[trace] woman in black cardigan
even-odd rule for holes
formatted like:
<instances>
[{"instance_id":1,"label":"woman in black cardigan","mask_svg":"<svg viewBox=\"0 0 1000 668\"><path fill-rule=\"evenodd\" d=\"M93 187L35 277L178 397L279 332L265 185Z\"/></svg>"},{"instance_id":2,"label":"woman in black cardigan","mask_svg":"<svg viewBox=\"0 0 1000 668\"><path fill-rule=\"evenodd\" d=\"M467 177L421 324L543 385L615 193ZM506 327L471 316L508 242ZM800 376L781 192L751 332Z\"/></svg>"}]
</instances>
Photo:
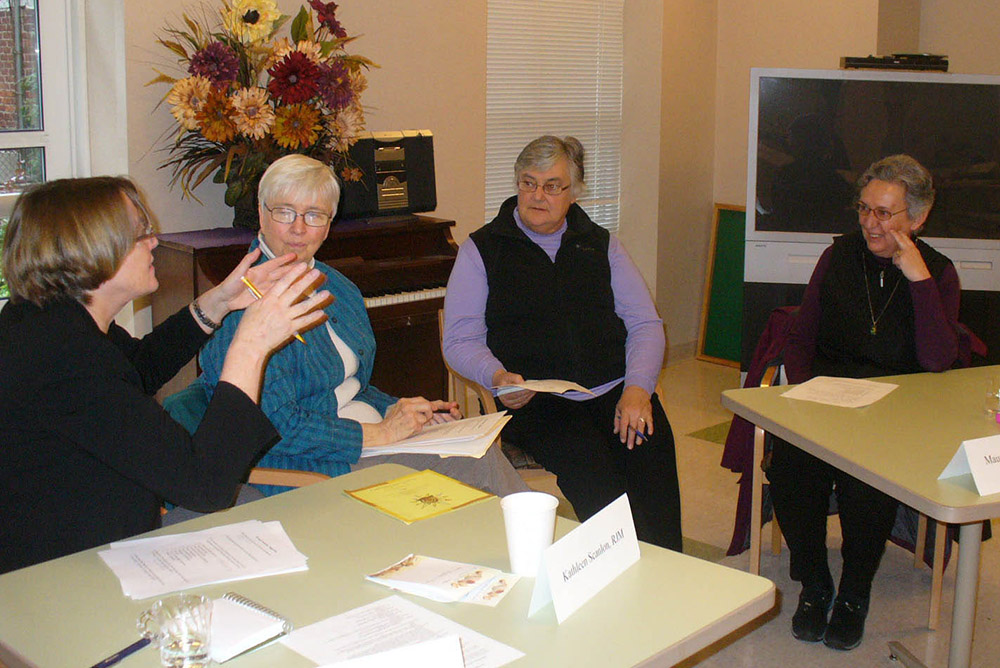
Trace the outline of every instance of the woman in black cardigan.
<instances>
[{"instance_id":1,"label":"woman in black cardigan","mask_svg":"<svg viewBox=\"0 0 1000 668\"><path fill-rule=\"evenodd\" d=\"M0 550L1 573L159 527L159 509L164 500L207 512L229 506L239 483L258 454L279 437L257 405L260 381L268 354L298 332L315 325L324 317L316 308L328 296L324 290L296 304L295 300L319 277L288 255L251 269L257 254L249 254L227 279L164 322L141 340L130 336L112 320L128 302L153 292L158 285L151 259L157 241L144 203L133 184L125 178L101 177L47 182L25 191L15 204L3 248L3 267L12 297L0 313ZM151 395L192 357L229 311L243 308L247 310L228 354L220 385L201 427L192 436L165 413ZM265 293L256 303L240 280L245 275Z\"/></svg>"}]
</instances>

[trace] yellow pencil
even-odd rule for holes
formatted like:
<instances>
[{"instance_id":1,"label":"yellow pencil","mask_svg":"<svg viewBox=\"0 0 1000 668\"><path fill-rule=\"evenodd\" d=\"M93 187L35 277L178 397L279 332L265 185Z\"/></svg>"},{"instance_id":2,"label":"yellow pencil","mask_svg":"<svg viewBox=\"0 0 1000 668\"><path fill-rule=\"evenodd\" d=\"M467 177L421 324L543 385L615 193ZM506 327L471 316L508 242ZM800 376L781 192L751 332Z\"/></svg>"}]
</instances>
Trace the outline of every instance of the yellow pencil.
<instances>
[{"instance_id":1,"label":"yellow pencil","mask_svg":"<svg viewBox=\"0 0 1000 668\"><path fill-rule=\"evenodd\" d=\"M262 295L259 291L246 276L241 276L242 282L246 285L249 290L254 296L258 300L262 298ZM297 340L306 345L306 343L302 336L301 336L297 331L294 335Z\"/></svg>"}]
</instances>

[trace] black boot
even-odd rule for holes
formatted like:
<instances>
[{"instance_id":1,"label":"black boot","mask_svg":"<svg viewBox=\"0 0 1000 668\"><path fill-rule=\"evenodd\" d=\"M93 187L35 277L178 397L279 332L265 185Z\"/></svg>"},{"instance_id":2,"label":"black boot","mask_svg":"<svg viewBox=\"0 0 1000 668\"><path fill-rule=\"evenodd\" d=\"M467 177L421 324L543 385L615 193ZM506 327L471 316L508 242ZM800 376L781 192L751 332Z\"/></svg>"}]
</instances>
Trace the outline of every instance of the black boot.
<instances>
[{"instance_id":1,"label":"black boot","mask_svg":"<svg viewBox=\"0 0 1000 668\"><path fill-rule=\"evenodd\" d=\"M805 642L817 642L823 639L827 628L827 616L830 610L833 599L832 583L816 585L804 585L799 598L798 606L793 616L792 623L792 632L794 637Z\"/></svg>"},{"instance_id":2,"label":"black boot","mask_svg":"<svg viewBox=\"0 0 1000 668\"><path fill-rule=\"evenodd\" d=\"M834 603L833 610L823 639L826 646L839 650L851 650L858 646L862 641L869 602L867 598L852 601L846 598L838 597Z\"/></svg>"}]
</instances>

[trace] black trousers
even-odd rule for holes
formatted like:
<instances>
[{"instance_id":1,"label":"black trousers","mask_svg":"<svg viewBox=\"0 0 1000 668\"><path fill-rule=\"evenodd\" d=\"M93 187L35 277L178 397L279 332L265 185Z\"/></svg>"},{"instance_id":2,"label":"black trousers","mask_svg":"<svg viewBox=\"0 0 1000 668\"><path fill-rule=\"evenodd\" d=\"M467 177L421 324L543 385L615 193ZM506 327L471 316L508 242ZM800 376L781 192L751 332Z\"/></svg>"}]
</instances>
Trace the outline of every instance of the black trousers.
<instances>
[{"instance_id":1,"label":"black trousers","mask_svg":"<svg viewBox=\"0 0 1000 668\"><path fill-rule=\"evenodd\" d=\"M621 384L612 391L590 400L579 402L544 393L537 394L521 409L510 411L512 418L504 429L502 437L529 453L536 461L556 476L559 488L572 505L580 520L584 521L627 491L638 539L678 551L682 551L681 516L674 439L667 417L657 396L652 397L654 435L628 451L613 431L614 412L623 388Z\"/></svg>"},{"instance_id":2,"label":"black trousers","mask_svg":"<svg viewBox=\"0 0 1000 668\"><path fill-rule=\"evenodd\" d=\"M827 558L826 529L831 491L835 493L843 537L842 547L843 567L838 595L853 602L867 600L872 583L894 523L898 502L887 495L788 443L775 437L772 459L767 474L773 506L791 555L791 577L805 586L833 586Z\"/></svg>"}]
</instances>

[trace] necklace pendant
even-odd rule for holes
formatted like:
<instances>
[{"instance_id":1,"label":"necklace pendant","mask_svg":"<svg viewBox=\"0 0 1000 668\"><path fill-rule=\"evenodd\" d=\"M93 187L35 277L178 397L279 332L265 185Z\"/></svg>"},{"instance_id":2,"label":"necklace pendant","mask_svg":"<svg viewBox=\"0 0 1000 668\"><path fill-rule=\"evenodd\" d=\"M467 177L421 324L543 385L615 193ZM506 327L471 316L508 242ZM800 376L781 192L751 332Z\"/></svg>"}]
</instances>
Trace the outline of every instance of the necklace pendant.
<instances>
[{"instance_id":1,"label":"necklace pendant","mask_svg":"<svg viewBox=\"0 0 1000 668\"><path fill-rule=\"evenodd\" d=\"M877 328L875 324L874 324L873 324L870 329L870 334L874 336L875 334L876 336Z\"/></svg>"},{"instance_id":2,"label":"necklace pendant","mask_svg":"<svg viewBox=\"0 0 1000 668\"><path fill-rule=\"evenodd\" d=\"M880 271L879 280L879 286L880 288L884 288L884 271Z\"/></svg>"}]
</instances>

